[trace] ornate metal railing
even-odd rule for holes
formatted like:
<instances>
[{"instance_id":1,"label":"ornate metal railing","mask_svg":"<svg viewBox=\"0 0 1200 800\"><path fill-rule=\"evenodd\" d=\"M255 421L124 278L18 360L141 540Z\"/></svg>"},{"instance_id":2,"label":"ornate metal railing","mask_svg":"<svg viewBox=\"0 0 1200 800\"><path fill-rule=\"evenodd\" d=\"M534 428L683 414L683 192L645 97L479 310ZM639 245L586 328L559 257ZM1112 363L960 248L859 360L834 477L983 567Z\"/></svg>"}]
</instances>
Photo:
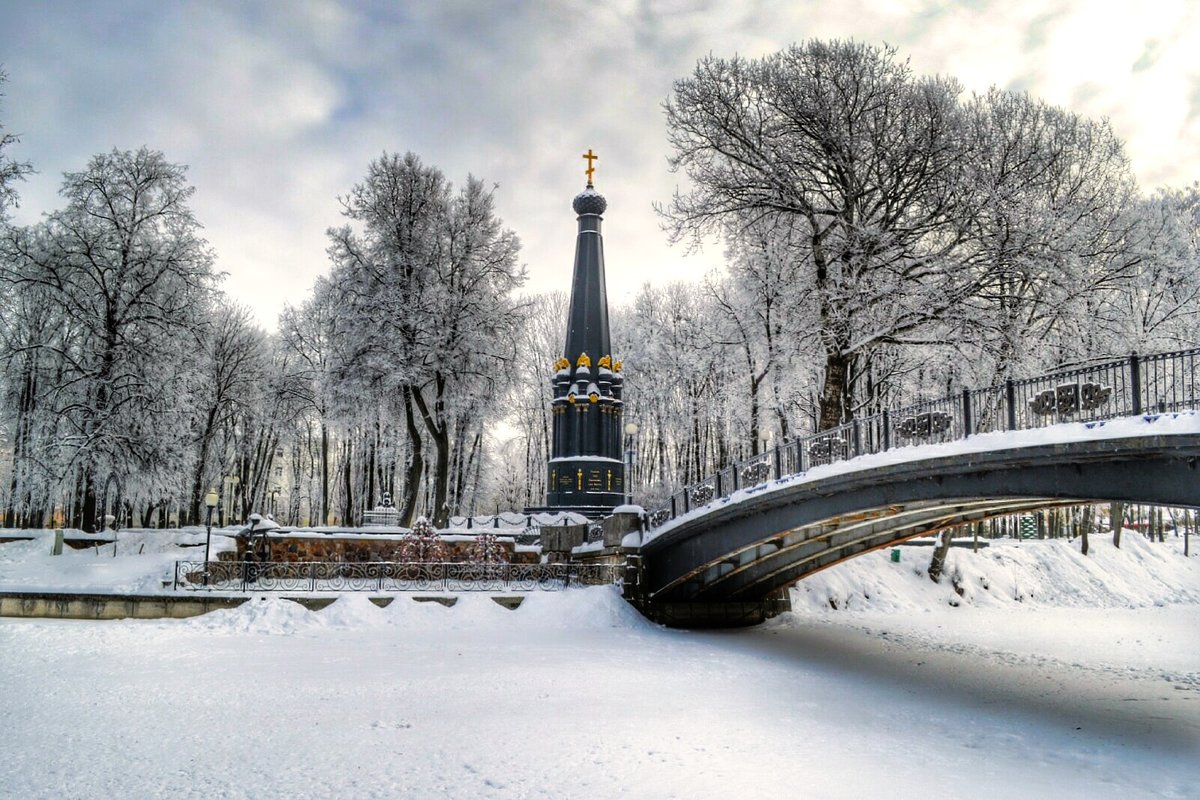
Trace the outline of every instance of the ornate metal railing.
<instances>
[{"instance_id":1,"label":"ornate metal railing","mask_svg":"<svg viewBox=\"0 0 1200 800\"><path fill-rule=\"evenodd\" d=\"M385 591L555 591L571 587L621 583L623 566L600 564L420 563L398 562L320 562L176 561L173 586L175 590L264 591Z\"/></svg>"},{"instance_id":2,"label":"ornate metal railing","mask_svg":"<svg viewBox=\"0 0 1200 800\"><path fill-rule=\"evenodd\" d=\"M964 389L956 395L906 405L784 443L766 452L732 464L670 496L668 504L649 513L647 523L652 530L679 516L740 490L753 490L806 472L813 467L913 444L938 443L962 439L977 433L1038 428L1069 421L1090 421L1196 409L1200 398L1200 377L1195 369L1200 361L1200 348L1190 350L1116 359L1080 366L1037 377L1014 380L983 389Z\"/></svg>"},{"instance_id":3,"label":"ornate metal railing","mask_svg":"<svg viewBox=\"0 0 1200 800\"><path fill-rule=\"evenodd\" d=\"M490 515L464 516L451 516L448 521L448 530L462 529L473 532L482 529L513 539L516 544L539 544L541 527L575 524L582 518L569 512L547 512L531 513L501 512ZM410 528L399 525L399 511L395 509L377 509L360 513L363 528L392 527L407 532Z\"/></svg>"}]
</instances>

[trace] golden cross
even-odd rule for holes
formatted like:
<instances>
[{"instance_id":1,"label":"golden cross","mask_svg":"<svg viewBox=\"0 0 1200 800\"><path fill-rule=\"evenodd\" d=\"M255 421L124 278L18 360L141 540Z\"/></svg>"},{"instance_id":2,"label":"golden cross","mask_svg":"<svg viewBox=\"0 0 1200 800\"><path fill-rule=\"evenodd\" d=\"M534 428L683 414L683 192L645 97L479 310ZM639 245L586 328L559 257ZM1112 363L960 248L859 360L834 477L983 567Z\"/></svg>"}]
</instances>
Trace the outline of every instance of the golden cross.
<instances>
[{"instance_id":1,"label":"golden cross","mask_svg":"<svg viewBox=\"0 0 1200 800\"><path fill-rule=\"evenodd\" d=\"M592 162L598 159L598 155L595 155L589 147L588 152L582 156L582 157L588 161L588 167L585 172L587 176L587 185L590 187L593 183L593 174L595 170Z\"/></svg>"}]
</instances>

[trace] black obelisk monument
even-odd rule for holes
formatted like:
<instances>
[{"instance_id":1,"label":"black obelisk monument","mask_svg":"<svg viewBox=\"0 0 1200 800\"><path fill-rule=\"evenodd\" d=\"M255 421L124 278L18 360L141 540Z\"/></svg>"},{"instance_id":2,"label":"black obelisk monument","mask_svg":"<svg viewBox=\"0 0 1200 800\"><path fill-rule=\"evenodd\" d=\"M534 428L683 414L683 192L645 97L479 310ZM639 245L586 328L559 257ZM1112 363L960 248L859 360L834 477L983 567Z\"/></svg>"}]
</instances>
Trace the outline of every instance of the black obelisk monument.
<instances>
[{"instance_id":1,"label":"black obelisk monument","mask_svg":"<svg viewBox=\"0 0 1200 800\"><path fill-rule=\"evenodd\" d=\"M573 208L579 219L567 332L563 357L556 362L553 379L551 459L548 466L547 507L577 511L594 517L606 515L623 502L625 489L625 470L622 458L622 389L621 362L613 360L610 343L601 222L608 203L593 187L593 160L598 158L588 149L587 188L573 199Z\"/></svg>"}]
</instances>

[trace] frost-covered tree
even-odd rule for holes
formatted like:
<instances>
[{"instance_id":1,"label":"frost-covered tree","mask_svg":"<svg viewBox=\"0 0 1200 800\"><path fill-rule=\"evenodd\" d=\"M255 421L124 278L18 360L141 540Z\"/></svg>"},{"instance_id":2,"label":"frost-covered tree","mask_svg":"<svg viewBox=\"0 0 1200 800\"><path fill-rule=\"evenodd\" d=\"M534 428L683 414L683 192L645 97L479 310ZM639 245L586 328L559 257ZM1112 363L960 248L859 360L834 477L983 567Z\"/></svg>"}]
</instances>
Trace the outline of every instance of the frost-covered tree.
<instances>
[{"instance_id":1,"label":"frost-covered tree","mask_svg":"<svg viewBox=\"0 0 1200 800\"><path fill-rule=\"evenodd\" d=\"M31 166L27 163L14 160L4 152L20 140L16 135L4 132L4 126L0 122L0 224L4 223L8 218L9 209L15 207L18 201L15 184L31 171ZM0 68L0 87L7 79L7 75ZM4 95L0 91L0 100Z\"/></svg>"},{"instance_id":2,"label":"frost-covered tree","mask_svg":"<svg viewBox=\"0 0 1200 800\"><path fill-rule=\"evenodd\" d=\"M494 533L477 534L469 552L469 560L473 563L484 564L507 563L509 559L507 553Z\"/></svg>"},{"instance_id":3,"label":"frost-covered tree","mask_svg":"<svg viewBox=\"0 0 1200 800\"><path fill-rule=\"evenodd\" d=\"M12 231L6 238L3 280L16 293L42 295L54 306L70 339L58 335L32 344L56 363L60 380L43 395L43 408L57 419L57 434L43 445L42 457L58 462L59 479L75 485L75 521L88 531L97 525L100 503L130 494L134 475L146 476L150 483L139 488L182 496L185 488L177 483L184 465L172 462L184 448L178 442L188 429L185 404L196 333L215 281L209 249L187 204L193 190L184 180L184 167L167 162L161 153L144 148L94 156L84 170L66 174L61 192L67 204L38 226Z\"/></svg>"},{"instance_id":4,"label":"frost-covered tree","mask_svg":"<svg viewBox=\"0 0 1200 800\"><path fill-rule=\"evenodd\" d=\"M227 468L224 452L216 452L223 433L230 431L240 416L244 418L266 390L269 355L266 334L254 323L251 311L246 306L225 302L214 308L211 322L204 328L198 379L192 390L198 420L195 438L196 455L192 475L188 517L192 524L200 524L203 496L209 487L220 487Z\"/></svg>"},{"instance_id":5,"label":"frost-covered tree","mask_svg":"<svg viewBox=\"0 0 1200 800\"><path fill-rule=\"evenodd\" d=\"M330 372L333 355L334 324L338 311L334 293L326 278L319 278L309 299L297 308L285 307L279 322L281 346L290 355L284 386L298 404L300 417L293 432L297 445L293 454L292 473L295 516L300 517L299 498L304 497L311 517L316 517L320 524L328 524L331 508L330 473L330 427L333 389ZM314 464L306 469L305 452Z\"/></svg>"},{"instance_id":6,"label":"frost-covered tree","mask_svg":"<svg viewBox=\"0 0 1200 800\"><path fill-rule=\"evenodd\" d=\"M1137 219L1144 228L1142 256L1132 274L1105 293L1101 305L1109 336L1104 348L1109 354L1130 350L1144 353L1167 349L1196 347L1200 342L1196 327L1200 313L1200 185L1195 184L1182 189L1164 188L1137 203Z\"/></svg>"},{"instance_id":7,"label":"frost-covered tree","mask_svg":"<svg viewBox=\"0 0 1200 800\"><path fill-rule=\"evenodd\" d=\"M447 551L444 543L441 539L432 523L425 516L419 516L413 524L411 533L404 536L399 547L399 557L401 561L417 563L440 563L447 560Z\"/></svg>"},{"instance_id":8,"label":"frost-covered tree","mask_svg":"<svg viewBox=\"0 0 1200 800\"><path fill-rule=\"evenodd\" d=\"M1137 191L1121 143L1106 121L1089 120L1021 94L992 90L973 99L965 110L970 124L962 149L969 168L966 188L975 195L974 212L967 226L967 240L960 250L963 269L978 275L979 292L946 315L953 319L954 340L969 342L976 357L974 380L989 385L1019 371L1034 371L1096 353L1102 325L1098 298L1132 275L1141 255L1141 232L1131 208Z\"/></svg>"},{"instance_id":9,"label":"frost-covered tree","mask_svg":"<svg viewBox=\"0 0 1200 800\"><path fill-rule=\"evenodd\" d=\"M412 153L402 156L386 154L369 165L367 177L342 200L349 224L329 231L333 279L341 309L338 332L346 347L338 368L400 399L413 452L401 503L402 518L415 509L420 466L419 442L425 438L433 449L429 511L442 526L450 514L452 472L469 471L470 456L456 457L456 449L475 450L473 424L502 392L514 354L519 312L512 294L524 282L525 272L517 263L518 241L495 214L493 193L473 176L456 192L438 168L426 166Z\"/></svg>"},{"instance_id":10,"label":"frost-covered tree","mask_svg":"<svg viewBox=\"0 0 1200 800\"><path fill-rule=\"evenodd\" d=\"M663 496L678 484L694 481L735 455L737 444L734 431L743 417L739 411L742 399L734 388L729 367L737 352L721 343L714 320L720 315L710 293L699 284L676 283L660 288L644 285L629 309L618 309L613 316L614 348L624 354L626 419L639 424L636 483L650 497Z\"/></svg>"},{"instance_id":11,"label":"frost-covered tree","mask_svg":"<svg viewBox=\"0 0 1200 800\"><path fill-rule=\"evenodd\" d=\"M893 50L851 42L813 41L759 59L704 57L689 77L676 81L666 107L672 168L686 173L693 188L677 193L664 213L674 239L729 234L752 225L769 225L791 250L791 261L803 267L802 287L812 298L824 371L819 396L821 429L839 425L852 415L851 382L859 357L876 345L899 339L937 319L975 289L971 274L957 268L955 254L962 237L962 216L969 214L961 178L964 168L960 147L963 125L958 84L951 79L916 77Z\"/></svg>"}]
</instances>

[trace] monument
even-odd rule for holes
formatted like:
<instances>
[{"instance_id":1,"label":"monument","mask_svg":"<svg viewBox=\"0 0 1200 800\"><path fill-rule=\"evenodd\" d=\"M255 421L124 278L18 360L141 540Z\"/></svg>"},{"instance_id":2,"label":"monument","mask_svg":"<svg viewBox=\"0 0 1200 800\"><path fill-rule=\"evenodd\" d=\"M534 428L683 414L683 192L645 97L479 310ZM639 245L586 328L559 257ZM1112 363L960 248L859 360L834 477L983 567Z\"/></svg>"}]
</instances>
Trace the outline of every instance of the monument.
<instances>
[{"instance_id":1,"label":"monument","mask_svg":"<svg viewBox=\"0 0 1200 800\"><path fill-rule=\"evenodd\" d=\"M593 187L596 155L590 150L582 157L588 161L586 188L572 200L578 227L567 331L563 355L555 364L553 379L551 456L548 463L547 508L576 511L591 517L605 516L624 501L626 475L622 454L623 412L621 362L612 357L609 329L601 223L608 202Z\"/></svg>"}]
</instances>

